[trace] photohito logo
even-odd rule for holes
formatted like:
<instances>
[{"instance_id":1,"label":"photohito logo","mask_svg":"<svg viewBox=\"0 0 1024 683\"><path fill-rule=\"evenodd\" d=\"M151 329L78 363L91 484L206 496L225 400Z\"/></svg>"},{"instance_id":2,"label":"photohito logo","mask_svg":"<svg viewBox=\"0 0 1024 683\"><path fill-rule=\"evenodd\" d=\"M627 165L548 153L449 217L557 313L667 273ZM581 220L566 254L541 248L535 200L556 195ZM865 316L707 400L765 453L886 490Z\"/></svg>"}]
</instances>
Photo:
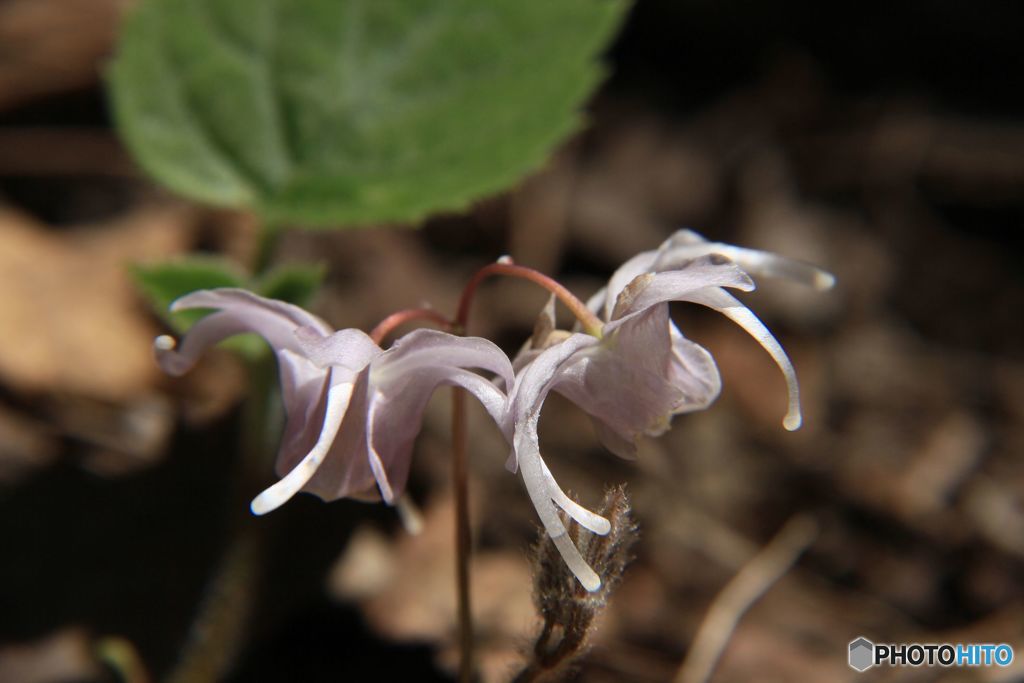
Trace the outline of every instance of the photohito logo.
<instances>
[{"instance_id":1,"label":"photohito logo","mask_svg":"<svg viewBox=\"0 0 1024 683\"><path fill-rule=\"evenodd\" d=\"M1011 645L1005 644L965 644L961 643L925 644L914 643L906 644L876 644L861 635L849 643L848 662L850 667L861 673L874 666L934 666L953 667L1008 666L1014 661L1014 651Z\"/></svg>"},{"instance_id":2,"label":"photohito logo","mask_svg":"<svg viewBox=\"0 0 1024 683\"><path fill-rule=\"evenodd\" d=\"M849 644L849 665L860 673L873 666L873 654L874 644L870 641L863 637L859 637Z\"/></svg>"}]
</instances>

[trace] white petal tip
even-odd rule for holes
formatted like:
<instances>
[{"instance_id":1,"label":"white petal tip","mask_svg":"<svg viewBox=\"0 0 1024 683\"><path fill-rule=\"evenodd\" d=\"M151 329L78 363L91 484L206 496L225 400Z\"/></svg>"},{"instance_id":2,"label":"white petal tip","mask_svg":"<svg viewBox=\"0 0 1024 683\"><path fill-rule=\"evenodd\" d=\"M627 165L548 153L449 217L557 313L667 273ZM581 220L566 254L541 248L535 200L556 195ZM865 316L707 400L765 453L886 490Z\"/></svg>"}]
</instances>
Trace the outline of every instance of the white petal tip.
<instances>
[{"instance_id":1,"label":"white petal tip","mask_svg":"<svg viewBox=\"0 0 1024 683\"><path fill-rule=\"evenodd\" d=\"M802 418L801 414L797 413L795 414L789 414L784 418L783 423L784 428L789 431L794 431L799 429L802 425Z\"/></svg>"},{"instance_id":2,"label":"white petal tip","mask_svg":"<svg viewBox=\"0 0 1024 683\"><path fill-rule=\"evenodd\" d=\"M510 255L503 255L497 259L496 263L504 265L512 265L514 262Z\"/></svg>"},{"instance_id":3,"label":"white petal tip","mask_svg":"<svg viewBox=\"0 0 1024 683\"><path fill-rule=\"evenodd\" d=\"M172 337L168 335L159 335L154 341L154 348L158 351L166 352L174 350L176 347L176 340Z\"/></svg>"},{"instance_id":4,"label":"white petal tip","mask_svg":"<svg viewBox=\"0 0 1024 683\"><path fill-rule=\"evenodd\" d=\"M813 285L814 288L822 291L831 289L835 284L836 281L835 276L830 273L823 271L817 271L814 276Z\"/></svg>"},{"instance_id":5,"label":"white petal tip","mask_svg":"<svg viewBox=\"0 0 1024 683\"><path fill-rule=\"evenodd\" d=\"M590 529L593 533L604 536L610 533L611 525L609 521L602 517L598 517L594 522L593 527Z\"/></svg>"},{"instance_id":6,"label":"white petal tip","mask_svg":"<svg viewBox=\"0 0 1024 683\"><path fill-rule=\"evenodd\" d=\"M253 514L257 516L261 516L274 510L284 503L286 499L281 499L277 496L272 495L268 495L268 492L264 492L256 497L250 504L250 509Z\"/></svg>"},{"instance_id":7,"label":"white petal tip","mask_svg":"<svg viewBox=\"0 0 1024 683\"><path fill-rule=\"evenodd\" d=\"M414 536L421 535L424 524L422 513L407 494L403 494L396 502L396 510L399 516L401 522L407 533Z\"/></svg>"},{"instance_id":8,"label":"white petal tip","mask_svg":"<svg viewBox=\"0 0 1024 683\"><path fill-rule=\"evenodd\" d=\"M577 576L577 578L585 589L589 592L595 592L599 590L602 584L601 580L597 574L592 571L584 576Z\"/></svg>"},{"instance_id":9,"label":"white petal tip","mask_svg":"<svg viewBox=\"0 0 1024 683\"><path fill-rule=\"evenodd\" d=\"M189 294L185 294L176 299L168 306L168 310L172 313L190 309L190 307L187 302L191 295ZM190 293L195 294L196 292Z\"/></svg>"}]
</instances>

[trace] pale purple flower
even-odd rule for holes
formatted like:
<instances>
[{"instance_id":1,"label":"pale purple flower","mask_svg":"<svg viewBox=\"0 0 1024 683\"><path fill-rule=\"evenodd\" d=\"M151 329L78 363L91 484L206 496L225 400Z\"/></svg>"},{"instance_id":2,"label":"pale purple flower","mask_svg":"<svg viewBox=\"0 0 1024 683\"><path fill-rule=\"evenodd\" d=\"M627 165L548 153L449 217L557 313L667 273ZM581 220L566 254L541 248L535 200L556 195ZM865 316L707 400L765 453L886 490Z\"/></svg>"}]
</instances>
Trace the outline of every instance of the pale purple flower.
<instances>
[{"instance_id":1,"label":"pale purple flower","mask_svg":"<svg viewBox=\"0 0 1024 683\"><path fill-rule=\"evenodd\" d=\"M543 313L531 347L516 357L516 382L509 393L510 415L514 428L511 468L520 467L528 491L546 529L572 571L588 590L596 590L601 583L569 538L555 507L560 507L583 526L597 533L607 533L607 522L566 498L540 456L537 425L542 405L550 390L563 394L590 415L600 439L610 450L624 457L634 457L638 437L665 432L673 415L705 408L718 396L722 382L712 356L702 347L685 338L669 317L669 301L693 302L716 309L744 328L764 347L781 368L788 387L788 409L783 423L788 430L797 429L801 422L799 390L792 364L780 345L759 319L724 288L751 291L755 285L748 274L779 275L824 288L831 286L833 277L817 268L767 253L707 241L686 229L675 234L656 251L644 252L626 262L587 304L602 320L601 337L582 333L546 333L553 328L553 305Z\"/></svg>"},{"instance_id":2,"label":"pale purple flower","mask_svg":"<svg viewBox=\"0 0 1024 683\"><path fill-rule=\"evenodd\" d=\"M251 508L258 515L277 508L301 489L328 501L346 497L394 502L406 485L414 440L431 394L441 385L460 386L475 396L497 422L504 423L507 396L469 367L489 371L511 384L513 371L506 355L490 341L423 329L410 332L384 351L361 330L347 329L335 332L326 323L296 306L263 298L239 288L196 291L177 300L171 310L217 309L191 327L177 350L173 338L160 336L156 343L157 358L165 371L176 376L190 370L205 349L232 335L253 331L265 338L277 356L287 421L275 468L281 479L254 499Z\"/></svg>"}]
</instances>

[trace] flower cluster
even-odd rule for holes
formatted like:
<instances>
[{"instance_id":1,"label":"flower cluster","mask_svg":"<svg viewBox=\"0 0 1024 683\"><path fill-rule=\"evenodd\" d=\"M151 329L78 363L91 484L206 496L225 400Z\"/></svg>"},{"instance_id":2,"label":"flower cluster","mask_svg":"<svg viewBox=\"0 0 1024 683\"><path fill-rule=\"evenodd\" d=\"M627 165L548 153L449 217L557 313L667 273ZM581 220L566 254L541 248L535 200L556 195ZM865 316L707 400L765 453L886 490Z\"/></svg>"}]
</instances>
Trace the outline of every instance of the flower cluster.
<instances>
[{"instance_id":1,"label":"flower cluster","mask_svg":"<svg viewBox=\"0 0 1024 683\"><path fill-rule=\"evenodd\" d=\"M553 544L583 587L594 592L601 582L568 535L558 509L595 534L608 534L609 521L574 502L558 485L540 454L538 423L543 402L552 390L564 395L590 415L601 442L619 456L633 457L638 437L663 433L674 415L705 408L717 397L722 382L709 351L687 339L669 317L669 301L693 302L715 309L741 326L761 344L780 367L787 382L789 401L783 425L796 430L801 421L798 387L792 364L775 338L748 308L725 290L753 290L751 275L783 276L823 289L832 285L832 277L817 268L767 253L708 241L690 230L678 232L656 250L642 253L627 261L588 303L586 331L555 330L552 300L542 313L532 339L513 361L488 340L423 329L404 335L385 350L368 335L352 328L335 332L325 322L294 306L233 288L192 292L174 303L172 309L215 309L192 327L179 346L169 336L158 337L155 347L162 369L177 376L190 369L204 350L229 336L251 331L263 336L276 353L287 421L275 468L281 479L252 501L252 512L263 515L302 490L328 500L346 497L392 501L405 489L413 446L429 397L441 385L462 387L481 402L511 445L508 467L521 473L528 493Z\"/></svg>"}]
</instances>

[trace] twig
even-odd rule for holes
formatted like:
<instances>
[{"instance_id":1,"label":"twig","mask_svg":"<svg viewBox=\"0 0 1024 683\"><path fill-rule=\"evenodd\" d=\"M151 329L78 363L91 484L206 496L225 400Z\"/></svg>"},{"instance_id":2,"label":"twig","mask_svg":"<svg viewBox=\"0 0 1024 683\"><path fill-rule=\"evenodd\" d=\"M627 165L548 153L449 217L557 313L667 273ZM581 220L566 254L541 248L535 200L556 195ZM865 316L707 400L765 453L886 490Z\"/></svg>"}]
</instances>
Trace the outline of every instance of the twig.
<instances>
[{"instance_id":1,"label":"twig","mask_svg":"<svg viewBox=\"0 0 1024 683\"><path fill-rule=\"evenodd\" d=\"M714 600L698 631L688 654L675 678L675 683L702 683L708 680L738 623L748 609L786 573L817 536L817 523L806 515L798 515L787 522L782 529L765 547L744 566Z\"/></svg>"}]
</instances>

